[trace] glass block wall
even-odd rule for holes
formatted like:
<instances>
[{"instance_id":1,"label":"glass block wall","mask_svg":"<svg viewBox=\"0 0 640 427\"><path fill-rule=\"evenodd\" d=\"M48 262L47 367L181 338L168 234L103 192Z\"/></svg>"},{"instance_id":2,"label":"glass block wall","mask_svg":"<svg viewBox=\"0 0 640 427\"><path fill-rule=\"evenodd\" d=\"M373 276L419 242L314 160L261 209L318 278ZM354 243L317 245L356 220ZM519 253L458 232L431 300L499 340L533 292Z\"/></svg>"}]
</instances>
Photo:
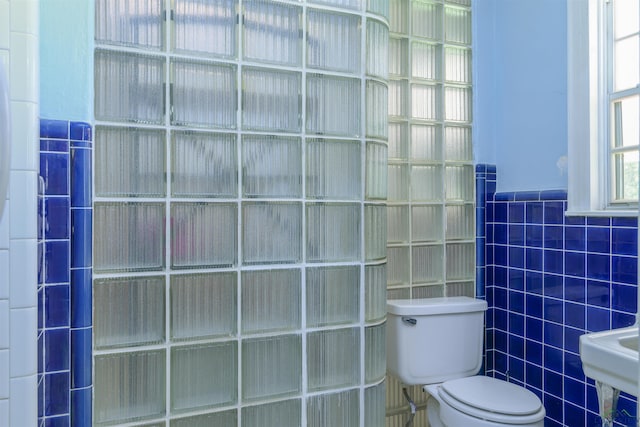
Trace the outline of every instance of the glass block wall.
<instances>
[{"instance_id":1,"label":"glass block wall","mask_svg":"<svg viewBox=\"0 0 640 427\"><path fill-rule=\"evenodd\" d=\"M265 0L97 0L96 7L95 93L94 302L94 425L214 426L384 426L387 148L388 3L384 0L269 1Z\"/></svg>"},{"instance_id":2,"label":"glass block wall","mask_svg":"<svg viewBox=\"0 0 640 427\"><path fill-rule=\"evenodd\" d=\"M475 184L471 135L472 88L471 69L471 0L390 0L389 76L388 223L388 298L425 298L446 296L475 295ZM397 380L389 376L387 400L387 426L402 426L406 420L407 404ZM412 387L410 393L421 409L428 396L418 387ZM425 411L419 411L415 423L424 425Z\"/></svg>"}]
</instances>

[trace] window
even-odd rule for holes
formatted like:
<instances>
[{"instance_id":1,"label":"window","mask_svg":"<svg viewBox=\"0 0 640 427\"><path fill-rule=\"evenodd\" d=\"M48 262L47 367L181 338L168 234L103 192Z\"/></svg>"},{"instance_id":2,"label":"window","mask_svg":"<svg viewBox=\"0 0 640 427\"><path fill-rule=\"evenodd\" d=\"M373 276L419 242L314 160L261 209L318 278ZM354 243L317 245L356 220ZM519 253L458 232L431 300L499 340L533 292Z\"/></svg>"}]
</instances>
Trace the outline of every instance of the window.
<instances>
[{"instance_id":1,"label":"window","mask_svg":"<svg viewBox=\"0 0 640 427\"><path fill-rule=\"evenodd\" d=\"M639 61L640 43L640 13L637 0L610 0L586 1L568 2L568 80L569 154L570 169L569 176L569 213L584 214L631 214L638 201L638 187L640 95Z\"/></svg>"}]
</instances>

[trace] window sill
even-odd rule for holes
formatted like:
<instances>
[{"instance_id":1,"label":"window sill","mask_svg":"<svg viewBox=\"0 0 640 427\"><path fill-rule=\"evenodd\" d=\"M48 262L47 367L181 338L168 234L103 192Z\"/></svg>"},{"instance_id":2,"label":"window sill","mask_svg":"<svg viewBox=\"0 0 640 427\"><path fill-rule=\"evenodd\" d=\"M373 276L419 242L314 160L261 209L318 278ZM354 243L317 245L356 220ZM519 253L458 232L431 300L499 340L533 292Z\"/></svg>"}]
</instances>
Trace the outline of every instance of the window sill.
<instances>
[{"instance_id":1,"label":"window sill","mask_svg":"<svg viewBox=\"0 0 640 427\"><path fill-rule=\"evenodd\" d=\"M613 209L609 210L582 211L566 211L564 216L571 217L575 217L579 216L588 217L638 217L639 215L638 210L618 210Z\"/></svg>"}]
</instances>

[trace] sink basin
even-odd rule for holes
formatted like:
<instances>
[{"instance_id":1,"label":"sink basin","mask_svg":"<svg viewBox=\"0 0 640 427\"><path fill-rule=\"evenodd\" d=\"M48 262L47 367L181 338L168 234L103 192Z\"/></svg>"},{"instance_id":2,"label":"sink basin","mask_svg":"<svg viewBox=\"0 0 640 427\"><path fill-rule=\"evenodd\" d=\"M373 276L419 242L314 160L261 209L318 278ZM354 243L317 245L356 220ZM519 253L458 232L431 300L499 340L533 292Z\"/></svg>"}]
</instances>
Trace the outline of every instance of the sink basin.
<instances>
[{"instance_id":1,"label":"sink basin","mask_svg":"<svg viewBox=\"0 0 640 427\"><path fill-rule=\"evenodd\" d=\"M585 375L593 379L635 396L638 396L638 365L639 361L638 350L638 325L594 333L585 334L580 337L580 355Z\"/></svg>"}]
</instances>

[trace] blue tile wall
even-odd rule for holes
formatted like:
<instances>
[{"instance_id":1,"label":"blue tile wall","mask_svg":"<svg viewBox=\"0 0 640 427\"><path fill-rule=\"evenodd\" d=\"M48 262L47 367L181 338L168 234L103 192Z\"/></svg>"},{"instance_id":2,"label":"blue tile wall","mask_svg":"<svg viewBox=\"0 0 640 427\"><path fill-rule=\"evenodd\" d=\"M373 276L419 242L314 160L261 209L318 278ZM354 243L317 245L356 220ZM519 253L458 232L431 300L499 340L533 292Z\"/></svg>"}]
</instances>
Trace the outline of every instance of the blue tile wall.
<instances>
[{"instance_id":1,"label":"blue tile wall","mask_svg":"<svg viewBox=\"0 0 640 427\"><path fill-rule=\"evenodd\" d=\"M85 123L42 119L40 125L40 176L38 244L39 257L38 318L38 426L91 426L91 342L92 338L91 311L91 162L92 136L91 127Z\"/></svg>"},{"instance_id":2,"label":"blue tile wall","mask_svg":"<svg viewBox=\"0 0 640 427\"><path fill-rule=\"evenodd\" d=\"M477 203L477 230L478 254L478 283L478 295L486 297L489 307L487 314L487 344L485 366L487 374L523 385L538 395L545 405L547 413L546 426L600 426L595 388L592 380L585 377L580 362L578 342L580 334L632 325L637 311L637 255L638 251L637 218L608 218L564 217L567 205L566 191L495 193L496 171L493 165L476 165ZM626 426L636 417L636 399L622 393L615 425Z\"/></svg>"}]
</instances>

